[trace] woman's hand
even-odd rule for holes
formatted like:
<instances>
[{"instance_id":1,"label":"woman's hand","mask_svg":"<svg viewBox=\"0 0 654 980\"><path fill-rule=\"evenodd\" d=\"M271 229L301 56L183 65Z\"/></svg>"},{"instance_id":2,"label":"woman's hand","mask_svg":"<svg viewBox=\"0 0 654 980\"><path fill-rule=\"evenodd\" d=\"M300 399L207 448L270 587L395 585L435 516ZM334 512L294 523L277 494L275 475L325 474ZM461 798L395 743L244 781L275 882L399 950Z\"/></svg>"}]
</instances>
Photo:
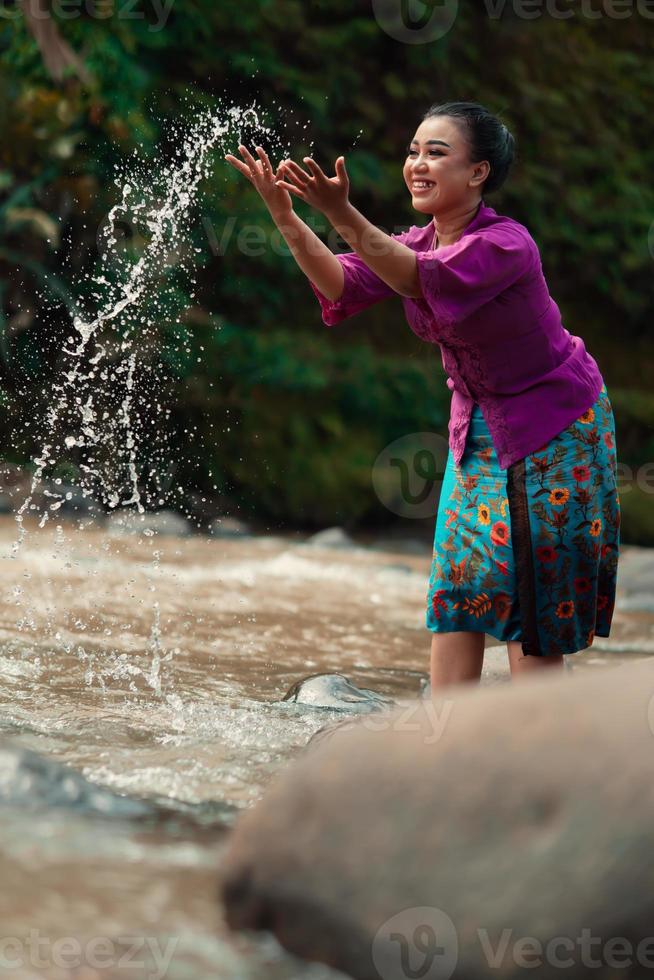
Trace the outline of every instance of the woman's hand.
<instances>
[{"instance_id":1,"label":"woman's hand","mask_svg":"<svg viewBox=\"0 0 654 980\"><path fill-rule=\"evenodd\" d=\"M312 158L305 156L304 161L311 172L308 173L291 160L282 161L279 168L287 181L280 176L276 178L277 185L300 198L327 216L331 213L336 213L349 203L349 180L345 166L344 157L340 156L335 163L336 176L329 178Z\"/></svg>"},{"instance_id":2,"label":"woman's hand","mask_svg":"<svg viewBox=\"0 0 654 980\"><path fill-rule=\"evenodd\" d=\"M263 199L272 215L280 217L293 212L292 200L288 191L275 180L283 165L279 165L274 173L267 154L259 145L255 148L260 159L256 161L244 145L239 145L239 150L245 161L244 163L231 154L225 154L225 159L248 179L254 186Z\"/></svg>"}]
</instances>

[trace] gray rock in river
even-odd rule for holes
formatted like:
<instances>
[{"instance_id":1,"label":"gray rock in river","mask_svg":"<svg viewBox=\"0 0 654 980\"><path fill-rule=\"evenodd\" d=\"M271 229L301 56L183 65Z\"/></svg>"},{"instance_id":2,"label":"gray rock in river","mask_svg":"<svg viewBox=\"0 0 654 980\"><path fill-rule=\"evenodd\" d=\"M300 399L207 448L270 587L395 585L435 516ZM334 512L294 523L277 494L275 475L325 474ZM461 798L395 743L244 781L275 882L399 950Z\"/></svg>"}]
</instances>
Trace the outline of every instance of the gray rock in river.
<instances>
[{"instance_id":1,"label":"gray rock in river","mask_svg":"<svg viewBox=\"0 0 654 980\"><path fill-rule=\"evenodd\" d=\"M253 534L252 527L245 522L230 516L223 516L212 522L209 529L209 533L215 537L223 537L236 538L251 537Z\"/></svg>"},{"instance_id":2,"label":"gray rock in river","mask_svg":"<svg viewBox=\"0 0 654 980\"><path fill-rule=\"evenodd\" d=\"M146 802L121 796L110 790L93 784L73 768L20 746L5 743L0 745L0 804L30 808L65 807L85 812L120 818L135 818L151 815L155 808Z\"/></svg>"},{"instance_id":3,"label":"gray rock in river","mask_svg":"<svg viewBox=\"0 0 654 980\"><path fill-rule=\"evenodd\" d=\"M370 689L356 687L345 675L338 673L318 673L306 677L294 683L281 700L316 708L356 712L378 711L393 705L393 700Z\"/></svg>"},{"instance_id":4,"label":"gray rock in river","mask_svg":"<svg viewBox=\"0 0 654 980\"><path fill-rule=\"evenodd\" d=\"M341 548L349 549L358 547L355 541L340 526L334 526L315 533L300 544L304 547L318 547Z\"/></svg>"},{"instance_id":5,"label":"gray rock in river","mask_svg":"<svg viewBox=\"0 0 654 980\"><path fill-rule=\"evenodd\" d=\"M233 805L218 801L206 801L197 805L166 799L141 799L122 795L110 789L92 783L72 767L10 742L0 742L0 807L18 807L22 810L66 809L85 816L144 822L200 826L222 829L233 824L237 811Z\"/></svg>"},{"instance_id":6,"label":"gray rock in river","mask_svg":"<svg viewBox=\"0 0 654 980\"><path fill-rule=\"evenodd\" d=\"M617 610L632 611L654 612L654 549L631 546L622 549L618 570L617 585L618 591Z\"/></svg>"},{"instance_id":7,"label":"gray rock in river","mask_svg":"<svg viewBox=\"0 0 654 980\"><path fill-rule=\"evenodd\" d=\"M363 719L304 754L278 776L260 803L238 819L222 869L222 892L230 927L269 930L294 954L331 965L360 980L466 977L524 978L528 967L534 976L599 977L642 977L651 973L654 946L654 662L650 660L593 673L581 672L485 688L461 686L430 703L420 701L373 719Z\"/></svg>"},{"instance_id":8,"label":"gray rock in river","mask_svg":"<svg viewBox=\"0 0 654 980\"><path fill-rule=\"evenodd\" d=\"M184 516L172 511L165 510L140 514L133 510L118 510L111 513L106 520L110 536L117 536L133 534L187 536L191 534L192 530L191 523Z\"/></svg>"},{"instance_id":9,"label":"gray rock in river","mask_svg":"<svg viewBox=\"0 0 654 980\"><path fill-rule=\"evenodd\" d=\"M70 516L87 517L95 519L104 519L105 515L104 509L98 501L93 498L91 494L79 486L72 484L64 484L51 481L43 485L42 490L43 497L42 506L46 508L54 504L58 504L57 510L62 515Z\"/></svg>"}]
</instances>

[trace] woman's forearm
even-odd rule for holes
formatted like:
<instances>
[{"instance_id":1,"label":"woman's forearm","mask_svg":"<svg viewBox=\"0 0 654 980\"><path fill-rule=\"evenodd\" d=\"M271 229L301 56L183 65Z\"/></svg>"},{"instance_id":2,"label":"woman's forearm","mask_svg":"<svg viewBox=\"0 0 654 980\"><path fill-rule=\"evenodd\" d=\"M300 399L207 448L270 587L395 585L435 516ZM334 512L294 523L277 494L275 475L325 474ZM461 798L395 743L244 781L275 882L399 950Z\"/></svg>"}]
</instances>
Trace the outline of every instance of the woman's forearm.
<instances>
[{"instance_id":1,"label":"woman's forearm","mask_svg":"<svg viewBox=\"0 0 654 980\"><path fill-rule=\"evenodd\" d=\"M270 212L277 227L287 243L298 265L306 275L332 303L341 297L344 287L344 272L341 264L329 248L294 211L280 216Z\"/></svg>"},{"instance_id":2,"label":"woman's forearm","mask_svg":"<svg viewBox=\"0 0 654 980\"><path fill-rule=\"evenodd\" d=\"M367 266L396 292L405 297L420 297L422 293L419 282L415 251L392 238L370 222L351 204L351 203L347 202L334 211L324 213L338 233L365 262Z\"/></svg>"}]
</instances>

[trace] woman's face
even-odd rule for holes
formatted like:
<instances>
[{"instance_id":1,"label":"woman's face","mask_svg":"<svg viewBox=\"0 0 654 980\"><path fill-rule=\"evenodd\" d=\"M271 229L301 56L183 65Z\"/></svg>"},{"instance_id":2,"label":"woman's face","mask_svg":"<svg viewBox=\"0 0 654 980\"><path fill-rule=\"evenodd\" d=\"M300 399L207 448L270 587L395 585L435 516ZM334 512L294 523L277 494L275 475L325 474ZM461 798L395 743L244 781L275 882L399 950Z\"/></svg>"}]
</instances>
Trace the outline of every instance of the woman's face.
<instances>
[{"instance_id":1,"label":"woman's face","mask_svg":"<svg viewBox=\"0 0 654 980\"><path fill-rule=\"evenodd\" d=\"M434 215L475 205L481 196L481 188L490 168L487 161L472 163L470 159L470 148L462 127L456 119L444 115L424 120L417 129L411 143L407 148L407 156L403 170L404 179L412 195L413 207L420 212Z\"/></svg>"}]
</instances>

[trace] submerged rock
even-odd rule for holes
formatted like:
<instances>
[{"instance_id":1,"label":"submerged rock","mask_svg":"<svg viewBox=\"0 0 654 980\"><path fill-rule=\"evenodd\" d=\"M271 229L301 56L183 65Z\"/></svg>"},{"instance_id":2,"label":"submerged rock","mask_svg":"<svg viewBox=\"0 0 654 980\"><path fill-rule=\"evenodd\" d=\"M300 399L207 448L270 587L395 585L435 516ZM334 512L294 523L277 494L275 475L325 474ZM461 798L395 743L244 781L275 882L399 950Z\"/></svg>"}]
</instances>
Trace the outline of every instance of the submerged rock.
<instances>
[{"instance_id":1,"label":"submerged rock","mask_svg":"<svg viewBox=\"0 0 654 980\"><path fill-rule=\"evenodd\" d=\"M122 796L110 790L93 784L73 768L24 748L5 743L0 745L0 804L25 808L64 807L86 812L121 818L135 818L151 815L156 808L146 802Z\"/></svg>"},{"instance_id":2,"label":"submerged rock","mask_svg":"<svg viewBox=\"0 0 654 980\"><path fill-rule=\"evenodd\" d=\"M294 683L281 700L315 708L358 712L379 711L394 704L393 700L370 689L356 687L345 675L338 673L318 673L306 677Z\"/></svg>"},{"instance_id":3,"label":"submerged rock","mask_svg":"<svg viewBox=\"0 0 654 980\"><path fill-rule=\"evenodd\" d=\"M617 584L619 593L616 606L619 610L630 611L654 612L654 549L633 546L623 550L619 563Z\"/></svg>"},{"instance_id":4,"label":"submerged rock","mask_svg":"<svg viewBox=\"0 0 654 980\"><path fill-rule=\"evenodd\" d=\"M355 541L347 534L342 527L335 526L327 528L313 534L301 544L305 547L354 548L358 547Z\"/></svg>"},{"instance_id":5,"label":"submerged rock","mask_svg":"<svg viewBox=\"0 0 654 980\"><path fill-rule=\"evenodd\" d=\"M61 515L87 517L97 519L103 519L105 515L104 509L100 503L81 487L73 484L58 484L54 482L43 484L42 491L43 500L41 505L46 508L54 504L58 505L57 509Z\"/></svg>"},{"instance_id":6,"label":"submerged rock","mask_svg":"<svg viewBox=\"0 0 654 980\"><path fill-rule=\"evenodd\" d=\"M110 535L115 536L132 534L188 536L192 530L190 522L183 516L172 511L159 511L140 514L135 511L122 510L111 513L107 519L107 524Z\"/></svg>"},{"instance_id":7,"label":"submerged rock","mask_svg":"<svg viewBox=\"0 0 654 980\"><path fill-rule=\"evenodd\" d=\"M376 551L402 553L402 554L420 556L422 557L431 553L433 545L431 537L424 539L413 538L396 535L394 536L381 536L377 538L369 545L370 549Z\"/></svg>"},{"instance_id":8,"label":"submerged rock","mask_svg":"<svg viewBox=\"0 0 654 980\"><path fill-rule=\"evenodd\" d=\"M602 976L643 977L652 966L654 902L654 662L644 661L593 674L582 672L483 688L462 685L430 703L417 699L411 706L347 726L287 767L256 806L238 819L222 869L222 892L230 928L270 930L287 949L307 959L322 961L360 980L399 980L408 976L445 980L450 977L524 977L527 967L537 976L579 977Z\"/></svg>"},{"instance_id":9,"label":"submerged rock","mask_svg":"<svg viewBox=\"0 0 654 980\"><path fill-rule=\"evenodd\" d=\"M323 726L311 735L304 749L306 751L311 751L319 744L330 738L334 735L348 730L361 719L358 717L355 719L348 717Z\"/></svg>"},{"instance_id":10,"label":"submerged rock","mask_svg":"<svg viewBox=\"0 0 654 980\"><path fill-rule=\"evenodd\" d=\"M84 816L101 817L118 820L135 820L158 824L169 823L211 827L215 829L228 828L234 821L238 810L233 805L219 801L206 801L196 804L157 798L143 799L122 795L108 788L94 784L72 767L9 742L2 742L0 746L0 807L18 807L22 810L67 809Z\"/></svg>"},{"instance_id":11,"label":"submerged rock","mask_svg":"<svg viewBox=\"0 0 654 980\"><path fill-rule=\"evenodd\" d=\"M233 517L228 516L224 516L213 521L210 526L210 535L218 537L249 537L253 534L251 526L245 522Z\"/></svg>"}]
</instances>

